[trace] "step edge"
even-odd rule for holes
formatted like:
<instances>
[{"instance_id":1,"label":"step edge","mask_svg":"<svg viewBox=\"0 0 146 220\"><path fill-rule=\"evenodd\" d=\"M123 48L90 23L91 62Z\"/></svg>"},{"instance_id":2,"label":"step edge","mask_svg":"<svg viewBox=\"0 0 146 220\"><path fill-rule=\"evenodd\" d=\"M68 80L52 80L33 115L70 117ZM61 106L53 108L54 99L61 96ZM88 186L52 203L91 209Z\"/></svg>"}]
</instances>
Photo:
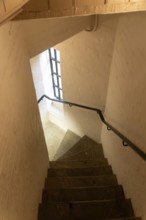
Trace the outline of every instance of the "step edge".
<instances>
[{"instance_id":1,"label":"step edge","mask_svg":"<svg viewBox=\"0 0 146 220\"><path fill-rule=\"evenodd\" d=\"M106 203L110 202L108 203L113 202L130 202L129 206L130 205L131 207L131 199L127 198L129 199L124 198L120 198L118 199L113 199L99 200L93 200L79 201L63 201L55 202L57 201L53 202L46 202L49 204L53 204L51 203L55 204L53 203L58 204L66 204L64 205L68 204L67 205L71 203L74 204L86 204L86 203L90 204L103 203L108 202Z\"/></svg>"},{"instance_id":2,"label":"step edge","mask_svg":"<svg viewBox=\"0 0 146 220\"><path fill-rule=\"evenodd\" d=\"M59 188L56 190L64 190L62 191L67 190L71 190L76 189L74 190L78 189L76 190L85 189L100 189L104 188L102 189L107 188L115 188L113 187L118 188L122 190L123 190L123 189L122 185L116 184L118 185L112 185L98 186L89 186L85 187L87 186L83 187L71 187ZM50 189L50 191L53 190L57 191L55 190L57 189Z\"/></svg>"}]
</instances>

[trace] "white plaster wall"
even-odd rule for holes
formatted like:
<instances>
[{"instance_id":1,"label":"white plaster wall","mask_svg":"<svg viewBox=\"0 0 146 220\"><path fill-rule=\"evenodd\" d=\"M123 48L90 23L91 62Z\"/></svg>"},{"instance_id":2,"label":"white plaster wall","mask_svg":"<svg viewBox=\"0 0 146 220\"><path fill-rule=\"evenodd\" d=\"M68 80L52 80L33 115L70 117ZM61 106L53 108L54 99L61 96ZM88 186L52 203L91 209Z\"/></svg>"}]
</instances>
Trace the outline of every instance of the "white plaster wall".
<instances>
[{"instance_id":1,"label":"white plaster wall","mask_svg":"<svg viewBox=\"0 0 146 220\"><path fill-rule=\"evenodd\" d=\"M22 22L23 26L23 30L26 42L27 43L30 57L33 57L44 51L49 48L65 40L79 32L89 27L90 27L90 16L86 16L82 17L69 17L65 18L45 19L40 19L24 21Z\"/></svg>"},{"instance_id":2,"label":"white plaster wall","mask_svg":"<svg viewBox=\"0 0 146 220\"><path fill-rule=\"evenodd\" d=\"M48 50L32 58L30 61L32 73L35 89L37 100L39 100L44 94L52 97L52 80L50 68L50 67L49 55ZM38 105L41 117L41 119L43 123L44 124L46 120L47 114L50 109L51 105L51 101L47 100L44 98Z\"/></svg>"},{"instance_id":3,"label":"white plaster wall","mask_svg":"<svg viewBox=\"0 0 146 220\"><path fill-rule=\"evenodd\" d=\"M36 220L37 218L38 204L40 200L48 165L48 155L37 105L35 93L32 78L28 55L24 41L21 35L21 25L14 23L9 23L1 27L0 28L0 57L1 55L0 64L0 219L5 220Z\"/></svg>"},{"instance_id":4,"label":"white plaster wall","mask_svg":"<svg viewBox=\"0 0 146 220\"><path fill-rule=\"evenodd\" d=\"M106 116L109 122L119 130L145 152L146 152L146 119L145 115L146 109L146 67L145 63L146 59L146 13L135 13L131 14L126 14L120 15L114 47L112 65L111 63L110 77L106 105ZM111 133L107 132L103 126L102 137L102 141L105 153L113 167L118 177L119 182L123 184L125 189L126 194L132 198L133 203L136 214L142 216L144 220L146 217L146 163L135 154L131 149L122 147L122 142Z\"/></svg>"},{"instance_id":5,"label":"white plaster wall","mask_svg":"<svg viewBox=\"0 0 146 220\"><path fill-rule=\"evenodd\" d=\"M52 98L56 98L54 96L53 89L51 72L50 65L50 60L48 50L47 50L42 53L30 59L32 73L35 89L37 100L39 100L44 94ZM58 123L63 130L68 130L62 122L62 119L64 119L63 109L63 105L51 101L45 98L38 104L38 105L41 117L42 123L44 129L44 131L47 126L48 128L48 120L49 120L58 125Z\"/></svg>"},{"instance_id":6,"label":"white plaster wall","mask_svg":"<svg viewBox=\"0 0 146 220\"><path fill-rule=\"evenodd\" d=\"M117 15L113 16L100 16L99 19L98 27L96 32L88 32L84 31L56 46L56 48L60 50L61 56L62 84L63 84L63 96L65 100L97 108L104 109L105 102L108 83L113 48L118 17ZM85 134L89 135L90 137L99 142L100 142L100 136L101 124L96 113L87 110L81 109L81 110L74 107L70 108L66 105L64 108L65 121L68 128L76 133L81 136Z\"/></svg>"}]
</instances>

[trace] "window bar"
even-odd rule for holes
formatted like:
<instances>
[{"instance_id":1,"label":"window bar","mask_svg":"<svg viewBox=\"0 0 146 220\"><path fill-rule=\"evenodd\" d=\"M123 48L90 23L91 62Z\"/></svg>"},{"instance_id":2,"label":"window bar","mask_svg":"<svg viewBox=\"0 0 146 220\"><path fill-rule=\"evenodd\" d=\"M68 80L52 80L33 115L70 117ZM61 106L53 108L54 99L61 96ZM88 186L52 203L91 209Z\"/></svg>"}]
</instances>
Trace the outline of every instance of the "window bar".
<instances>
[{"instance_id":1,"label":"window bar","mask_svg":"<svg viewBox=\"0 0 146 220\"><path fill-rule=\"evenodd\" d=\"M60 62L61 61L57 60L57 52L56 50L52 48L54 56L54 57L52 56L51 49L49 49L50 62L51 70L52 80L54 95L57 99L62 100L62 93L59 91L62 91L62 87L60 83L61 75L59 75L58 64L60 64ZM54 72L54 65L52 65L55 63L56 72ZM54 63L53 62L54 60Z\"/></svg>"},{"instance_id":2,"label":"window bar","mask_svg":"<svg viewBox=\"0 0 146 220\"><path fill-rule=\"evenodd\" d=\"M59 78L58 68L57 61L58 61L57 58L57 54L56 50L54 50L55 54L55 58L56 72L57 76L58 90L58 95L59 95L58 99L60 100L61 98L60 91Z\"/></svg>"},{"instance_id":3,"label":"window bar","mask_svg":"<svg viewBox=\"0 0 146 220\"><path fill-rule=\"evenodd\" d=\"M55 85L53 73L54 72L53 69L53 64L52 62L53 58L52 60L51 50L49 49L50 63L51 69L52 81L53 87L54 95L57 99L56 89L55 91Z\"/></svg>"}]
</instances>

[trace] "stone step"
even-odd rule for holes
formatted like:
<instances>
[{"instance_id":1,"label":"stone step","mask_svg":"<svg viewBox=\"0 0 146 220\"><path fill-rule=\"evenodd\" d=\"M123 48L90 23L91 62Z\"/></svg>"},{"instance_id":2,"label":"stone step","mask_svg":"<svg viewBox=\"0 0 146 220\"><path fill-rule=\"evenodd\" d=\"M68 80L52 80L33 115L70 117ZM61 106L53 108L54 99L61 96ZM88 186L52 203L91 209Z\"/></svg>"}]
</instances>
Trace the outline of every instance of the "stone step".
<instances>
[{"instance_id":1,"label":"stone step","mask_svg":"<svg viewBox=\"0 0 146 220\"><path fill-rule=\"evenodd\" d=\"M60 156L59 160L82 160L83 158L87 160L93 160L102 159L104 158L103 149L101 144L97 144L97 143L87 136L84 136L68 151L61 157Z\"/></svg>"},{"instance_id":2,"label":"stone step","mask_svg":"<svg viewBox=\"0 0 146 220\"><path fill-rule=\"evenodd\" d=\"M60 158L74 146L81 138L82 137L80 137L76 134L73 132L69 130L67 130L65 134L63 139L62 140L56 153L54 156L53 160L58 160Z\"/></svg>"},{"instance_id":3,"label":"stone step","mask_svg":"<svg viewBox=\"0 0 146 220\"><path fill-rule=\"evenodd\" d=\"M73 168L62 168L52 169L48 169L48 177L56 177L63 176L61 177L70 176L95 176L105 174L112 174L112 170L111 166L107 165L108 166L91 167Z\"/></svg>"},{"instance_id":4,"label":"stone step","mask_svg":"<svg viewBox=\"0 0 146 220\"><path fill-rule=\"evenodd\" d=\"M113 199L124 198L124 194L122 186L118 185L114 186L98 187L86 187L70 188L58 189L54 189L46 188L44 194L45 195L43 200L45 200L47 196L47 202L48 201L69 201L73 201L98 200L106 200Z\"/></svg>"},{"instance_id":5,"label":"stone step","mask_svg":"<svg viewBox=\"0 0 146 220\"><path fill-rule=\"evenodd\" d=\"M117 183L117 179L115 175L99 175L97 176L88 176L70 177L48 177L46 180L45 184L45 188L73 188L80 187L97 186L101 186L116 185Z\"/></svg>"},{"instance_id":6,"label":"stone step","mask_svg":"<svg viewBox=\"0 0 146 220\"><path fill-rule=\"evenodd\" d=\"M95 218L91 218L89 219L92 220L108 220L106 219L111 220L143 220L139 217L129 217L121 218L123 217L119 218L103 218L105 219L99 218L96 216ZM46 212L46 205L42 204L41 203L39 207L38 218L36 219L41 220L47 220L45 210ZM73 216L69 216L71 217L63 218L63 220L90 220L86 218L84 218L80 219ZM59 219L61 220L61 218Z\"/></svg>"},{"instance_id":7,"label":"stone step","mask_svg":"<svg viewBox=\"0 0 146 220\"><path fill-rule=\"evenodd\" d=\"M84 219L88 220L93 219L100 219L119 218L130 217L134 217L134 213L131 205L131 201L127 199L119 199L117 200L97 201L90 201L70 202L66 202L56 203L50 202L52 203L47 202L45 206L46 206L45 213L45 220L51 220L49 219L58 220L65 220L69 219L73 217L75 219Z\"/></svg>"},{"instance_id":8,"label":"stone step","mask_svg":"<svg viewBox=\"0 0 146 220\"><path fill-rule=\"evenodd\" d=\"M78 160L80 161L74 160L68 160L62 161L64 160L58 161L54 161L50 162L50 168L70 168L83 167L98 166L103 166L108 165L108 162L106 158L105 158L101 160Z\"/></svg>"}]
</instances>

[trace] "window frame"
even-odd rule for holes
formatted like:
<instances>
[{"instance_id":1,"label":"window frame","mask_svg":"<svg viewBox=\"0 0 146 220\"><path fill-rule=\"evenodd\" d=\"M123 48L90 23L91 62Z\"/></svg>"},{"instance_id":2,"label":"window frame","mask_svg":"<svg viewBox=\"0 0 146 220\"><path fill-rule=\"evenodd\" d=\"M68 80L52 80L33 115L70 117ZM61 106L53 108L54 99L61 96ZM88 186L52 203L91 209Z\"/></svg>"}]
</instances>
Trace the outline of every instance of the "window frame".
<instances>
[{"instance_id":1,"label":"window frame","mask_svg":"<svg viewBox=\"0 0 146 220\"><path fill-rule=\"evenodd\" d=\"M61 76L61 72L59 75L58 64L60 67L60 59L57 58L57 50L53 48L50 48L49 51L50 66L51 70L52 81L53 89L54 97L58 99L58 100L62 100L62 87ZM54 52L54 58L52 52L50 51L53 50ZM54 69L53 65L54 66L55 64L55 71ZM54 65L52 64L55 63ZM60 84L61 81L61 86ZM56 77L56 81L55 79Z\"/></svg>"}]
</instances>

